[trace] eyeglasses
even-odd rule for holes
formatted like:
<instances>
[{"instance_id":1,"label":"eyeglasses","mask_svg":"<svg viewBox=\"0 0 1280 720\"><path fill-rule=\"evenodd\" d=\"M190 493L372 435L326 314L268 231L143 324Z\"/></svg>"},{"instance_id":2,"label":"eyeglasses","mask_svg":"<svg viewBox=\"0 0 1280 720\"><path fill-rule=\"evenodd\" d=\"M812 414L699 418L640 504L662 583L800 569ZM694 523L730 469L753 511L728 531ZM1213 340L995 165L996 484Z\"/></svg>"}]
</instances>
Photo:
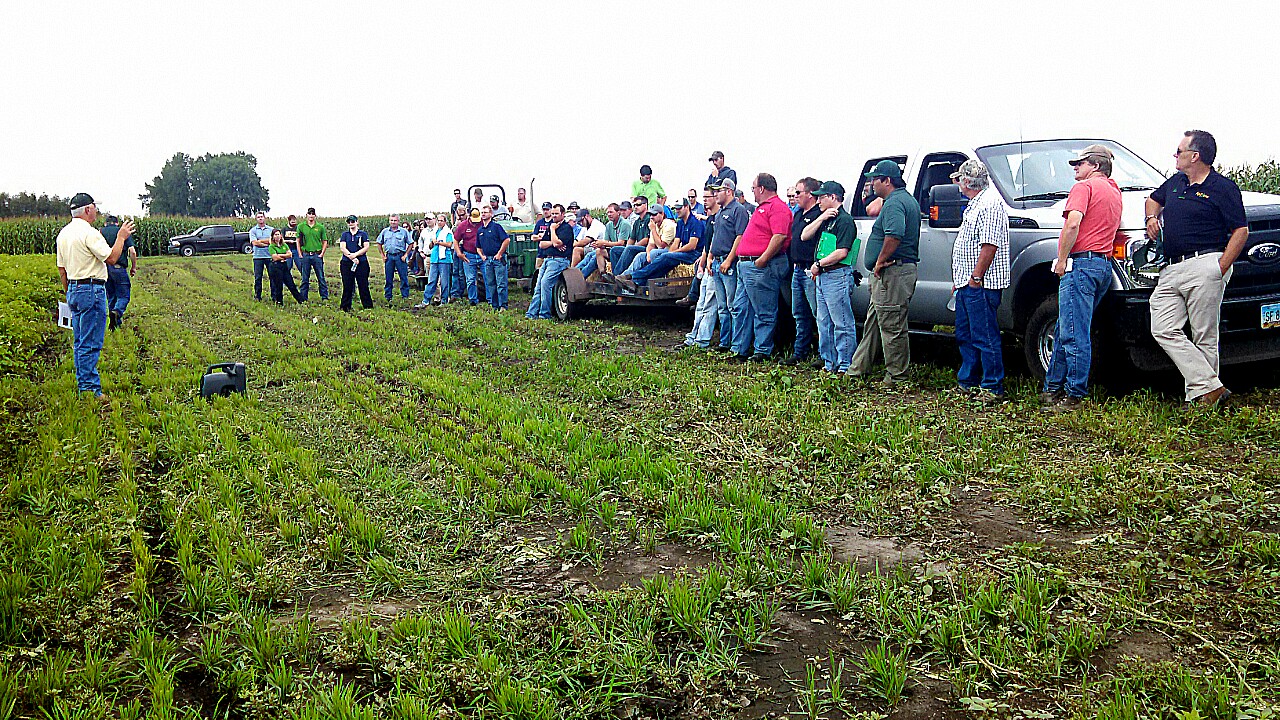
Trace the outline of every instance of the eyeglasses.
<instances>
[{"instance_id":1,"label":"eyeglasses","mask_svg":"<svg viewBox=\"0 0 1280 720\"><path fill-rule=\"evenodd\" d=\"M1190 148L1184 149L1178 148L1173 155L1175 158L1179 158L1183 153L1192 152L1199 152L1195 150Z\"/></svg>"}]
</instances>

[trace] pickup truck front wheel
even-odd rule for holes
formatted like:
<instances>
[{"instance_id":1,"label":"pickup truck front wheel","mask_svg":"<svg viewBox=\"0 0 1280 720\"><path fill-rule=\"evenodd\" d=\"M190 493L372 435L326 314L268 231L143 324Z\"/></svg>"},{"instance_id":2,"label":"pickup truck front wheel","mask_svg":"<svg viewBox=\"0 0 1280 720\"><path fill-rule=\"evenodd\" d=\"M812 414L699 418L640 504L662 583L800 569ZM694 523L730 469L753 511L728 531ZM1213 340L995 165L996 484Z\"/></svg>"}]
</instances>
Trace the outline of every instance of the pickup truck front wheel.
<instances>
[{"instance_id":1,"label":"pickup truck front wheel","mask_svg":"<svg viewBox=\"0 0 1280 720\"><path fill-rule=\"evenodd\" d=\"M1042 383L1046 375L1054 344L1054 337L1058 316L1058 301L1056 292L1044 298L1029 319L1022 340L1028 369L1038 383Z\"/></svg>"},{"instance_id":2,"label":"pickup truck front wheel","mask_svg":"<svg viewBox=\"0 0 1280 720\"><path fill-rule=\"evenodd\" d=\"M184 257L192 257L195 253L195 248L191 245L183 245L180 249L180 255Z\"/></svg>"}]
</instances>

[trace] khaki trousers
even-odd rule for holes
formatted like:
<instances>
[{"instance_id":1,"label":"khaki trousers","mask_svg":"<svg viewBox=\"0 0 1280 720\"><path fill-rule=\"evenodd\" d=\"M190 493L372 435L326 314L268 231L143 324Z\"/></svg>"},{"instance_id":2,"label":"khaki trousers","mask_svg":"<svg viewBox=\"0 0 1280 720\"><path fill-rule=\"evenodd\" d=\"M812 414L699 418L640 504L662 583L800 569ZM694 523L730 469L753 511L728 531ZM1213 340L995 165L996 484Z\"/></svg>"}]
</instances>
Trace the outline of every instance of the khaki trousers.
<instances>
[{"instance_id":1,"label":"khaki trousers","mask_svg":"<svg viewBox=\"0 0 1280 720\"><path fill-rule=\"evenodd\" d=\"M1151 330L1153 336L1177 367L1184 379L1185 399L1189 401L1223 386L1219 378L1219 329L1221 306L1225 288L1232 274L1231 268L1224 277L1220 269L1221 253L1210 253L1168 266L1161 271L1158 283L1150 298ZM1189 324L1190 338L1183 330Z\"/></svg>"},{"instance_id":2,"label":"khaki trousers","mask_svg":"<svg viewBox=\"0 0 1280 720\"><path fill-rule=\"evenodd\" d=\"M885 363L885 378L894 381L904 380L910 363L910 353L908 331L908 308L917 280L917 266L913 264L891 266L883 269L879 278L872 273L869 280L870 304L859 344L854 354L850 368L851 373L864 375L869 373L878 355L883 351Z\"/></svg>"}]
</instances>

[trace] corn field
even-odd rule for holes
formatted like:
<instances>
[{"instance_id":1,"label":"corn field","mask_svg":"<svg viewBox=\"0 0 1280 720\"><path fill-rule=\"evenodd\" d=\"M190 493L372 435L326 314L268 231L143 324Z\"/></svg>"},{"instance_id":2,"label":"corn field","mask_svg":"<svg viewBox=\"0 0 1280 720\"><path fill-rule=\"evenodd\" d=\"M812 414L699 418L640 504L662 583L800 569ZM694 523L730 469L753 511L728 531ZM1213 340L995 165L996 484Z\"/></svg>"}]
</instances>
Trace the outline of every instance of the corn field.
<instances>
[{"instance_id":1,"label":"corn field","mask_svg":"<svg viewBox=\"0 0 1280 720\"><path fill-rule=\"evenodd\" d=\"M230 224L238 231L246 231L256 223L252 218L205 218L174 216L149 216L132 219L136 226L134 241L139 255L148 256L163 254L171 237L189 233L203 225ZM35 217L0 220L0 254L43 254L55 252L55 243L58 232L69 221L69 217ZM373 239L388 224L388 215L360 216L361 226ZM345 217L319 218L333 234L334 241L346 228ZM422 218L425 212L400 213L402 219L416 220ZM269 218L267 222L274 227L285 227L287 218ZM97 224L101 228L101 218Z\"/></svg>"}]
</instances>

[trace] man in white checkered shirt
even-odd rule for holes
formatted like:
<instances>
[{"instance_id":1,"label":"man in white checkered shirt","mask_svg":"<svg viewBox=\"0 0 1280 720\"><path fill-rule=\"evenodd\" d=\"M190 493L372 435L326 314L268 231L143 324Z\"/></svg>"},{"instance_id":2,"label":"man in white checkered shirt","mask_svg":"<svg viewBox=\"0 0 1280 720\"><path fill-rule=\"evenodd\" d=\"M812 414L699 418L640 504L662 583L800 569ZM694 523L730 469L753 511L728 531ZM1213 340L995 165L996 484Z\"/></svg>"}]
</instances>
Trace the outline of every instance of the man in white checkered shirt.
<instances>
[{"instance_id":1,"label":"man in white checkered shirt","mask_svg":"<svg viewBox=\"0 0 1280 720\"><path fill-rule=\"evenodd\" d=\"M953 249L952 257L956 320L955 334L962 360L958 375L958 392L990 404L1004 402L1002 348L997 315L1002 292L1010 284L1009 233L1008 214L1001 196L990 184L989 172L979 160L969 159L951 176L963 195L969 199Z\"/></svg>"}]
</instances>

